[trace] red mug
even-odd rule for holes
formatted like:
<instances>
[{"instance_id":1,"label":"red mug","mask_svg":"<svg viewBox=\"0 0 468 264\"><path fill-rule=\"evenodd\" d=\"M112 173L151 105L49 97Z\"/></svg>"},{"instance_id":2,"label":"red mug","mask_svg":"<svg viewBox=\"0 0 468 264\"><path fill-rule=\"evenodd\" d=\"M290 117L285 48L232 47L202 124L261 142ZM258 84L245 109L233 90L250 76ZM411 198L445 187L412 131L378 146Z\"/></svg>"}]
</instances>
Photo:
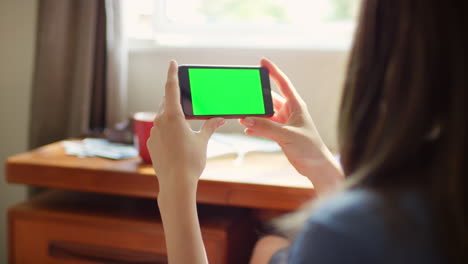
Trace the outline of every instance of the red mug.
<instances>
[{"instance_id":1,"label":"red mug","mask_svg":"<svg viewBox=\"0 0 468 264\"><path fill-rule=\"evenodd\" d=\"M151 128L153 127L153 124L156 113L152 112L139 112L134 114L133 118L134 122L134 142L135 146L138 150L140 156L144 162L148 163L152 163L150 155L146 145L146 143L150 135Z\"/></svg>"}]
</instances>

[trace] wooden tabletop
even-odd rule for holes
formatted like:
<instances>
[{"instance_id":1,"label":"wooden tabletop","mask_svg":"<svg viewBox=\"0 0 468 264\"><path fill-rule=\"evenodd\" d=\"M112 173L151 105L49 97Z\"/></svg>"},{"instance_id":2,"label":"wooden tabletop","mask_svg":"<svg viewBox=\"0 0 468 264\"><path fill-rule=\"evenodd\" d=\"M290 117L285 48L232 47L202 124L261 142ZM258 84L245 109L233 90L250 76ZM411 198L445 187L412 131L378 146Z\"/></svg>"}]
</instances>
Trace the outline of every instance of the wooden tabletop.
<instances>
[{"instance_id":1,"label":"wooden tabletop","mask_svg":"<svg viewBox=\"0 0 468 264\"><path fill-rule=\"evenodd\" d=\"M158 182L151 165L142 163L140 158L121 160L110 160L96 157L90 158L82 158L66 155L60 141L37 149L10 157L6 162L6 174L7 182L12 183L71 190L113 194L135 197L156 198L158 193ZM248 154L240 164L235 163L233 158L224 158L210 159L198 185L197 201L201 203L254 208L282 210L295 210L314 195L313 185L306 178L298 174L290 164L282 153L273 154Z\"/></svg>"}]
</instances>

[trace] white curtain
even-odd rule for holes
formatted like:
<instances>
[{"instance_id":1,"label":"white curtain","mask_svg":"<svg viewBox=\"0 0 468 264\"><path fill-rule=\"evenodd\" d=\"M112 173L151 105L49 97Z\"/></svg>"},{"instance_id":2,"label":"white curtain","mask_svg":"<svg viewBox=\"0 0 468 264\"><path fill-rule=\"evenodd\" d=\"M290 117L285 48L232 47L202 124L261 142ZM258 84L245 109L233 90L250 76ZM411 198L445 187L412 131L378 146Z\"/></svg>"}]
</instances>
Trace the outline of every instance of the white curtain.
<instances>
[{"instance_id":1,"label":"white curtain","mask_svg":"<svg viewBox=\"0 0 468 264\"><path fill-rule=\"evenodd\" d=\"M107 68L106 79L107 83L106 106L106 127L112 127L117 123L127 118L127 74L128 52L124 28L124 17L122 5L122 0L105 0L107 27Z\"/></svg>"}]
</instances>

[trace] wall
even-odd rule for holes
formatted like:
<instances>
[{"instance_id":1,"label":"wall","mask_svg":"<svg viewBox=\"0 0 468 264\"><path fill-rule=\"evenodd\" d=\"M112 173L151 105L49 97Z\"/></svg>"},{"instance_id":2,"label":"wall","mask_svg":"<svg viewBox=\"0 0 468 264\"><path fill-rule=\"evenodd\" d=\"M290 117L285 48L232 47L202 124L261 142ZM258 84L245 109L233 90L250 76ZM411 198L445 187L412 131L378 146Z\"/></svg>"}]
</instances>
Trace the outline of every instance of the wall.
<instances>
[{"instance_id":1,"label":"wall","mask_svg":"<svg viewBox=\"0 0 468 264\"><path fill-rule=\"evenodd\" d=\"M6 252L6 209L13 204L25 198L26 192L24 187L6 185L4 178L4 160L9 156L27 149L28 126L30 114L30 106L31 84L33 70L37 0L0 0L0 122L1 126L0 135L0 246L0 263L7 263Z\"/></svg>"},{"instance_id":2,"label":"wall","mask_svg":"<svg viewBox=\"0 0 468 264\"><path fill-rule=\"evenodd\" d=\"M153 111L157 109L163 93L168 63L171 59L175 59L181 64L219 64L252 65L258 64L261 57L271 58L290 78L308 105L311 114L326 144L332 149L336 149L336 128L337 112L339 105L344 72L346 66L347 52L341 51L286 50L257 49L226 49L162 48L152 50L134 51L129 54L129 79L128 109L129 114L139 111ZM227 132L240 132L244 129L235 121L231 121L220 131Z\"/></svg>"}]
</instances>

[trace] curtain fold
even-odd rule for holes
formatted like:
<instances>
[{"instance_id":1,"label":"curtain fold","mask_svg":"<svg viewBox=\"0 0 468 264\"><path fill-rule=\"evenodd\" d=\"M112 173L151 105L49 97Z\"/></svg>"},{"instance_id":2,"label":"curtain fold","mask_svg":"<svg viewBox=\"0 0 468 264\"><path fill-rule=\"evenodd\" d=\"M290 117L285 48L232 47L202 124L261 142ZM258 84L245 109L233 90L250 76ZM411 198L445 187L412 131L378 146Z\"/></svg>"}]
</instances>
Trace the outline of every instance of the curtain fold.
<instances>
[{"instance_id":1,"label":"curtain fold","mask_svg":"<svg viewBox=\"0 0 468 264\"><path fill-rule=\"evenodd\" d=\"M96 2L97 13L95 24L93 65L91 93L89 97L90 105L84 104L84 106L90 110L88 127L83 127L81 132L85 132L87 129L93 133L98 133L102 131L106 123L106 96L108 92L106 74L108 66L107 63L107 49L106 39L107 31L105 2L101 0ZM82 121L85 122L84 118Z\"/></svg>"},{"instance_id":2,"label":"curtain fold","mask_svg":"<svg viewBox=\"0 0 468 264\"><path fill-rule=\"evenodd\" d=\"M29 146L33 148L59 140L71 137L75 137L94 132L101 132L106 126L110 126L124 118L126 94L126 52L123 35L117 34L122 27L120 16L120 1L113 1L112 6L104 0L39 0L38 27L36 49L36 62L33 82ZM112 23L108 24L111 17Z\"/></svg>"}]
</instances>

